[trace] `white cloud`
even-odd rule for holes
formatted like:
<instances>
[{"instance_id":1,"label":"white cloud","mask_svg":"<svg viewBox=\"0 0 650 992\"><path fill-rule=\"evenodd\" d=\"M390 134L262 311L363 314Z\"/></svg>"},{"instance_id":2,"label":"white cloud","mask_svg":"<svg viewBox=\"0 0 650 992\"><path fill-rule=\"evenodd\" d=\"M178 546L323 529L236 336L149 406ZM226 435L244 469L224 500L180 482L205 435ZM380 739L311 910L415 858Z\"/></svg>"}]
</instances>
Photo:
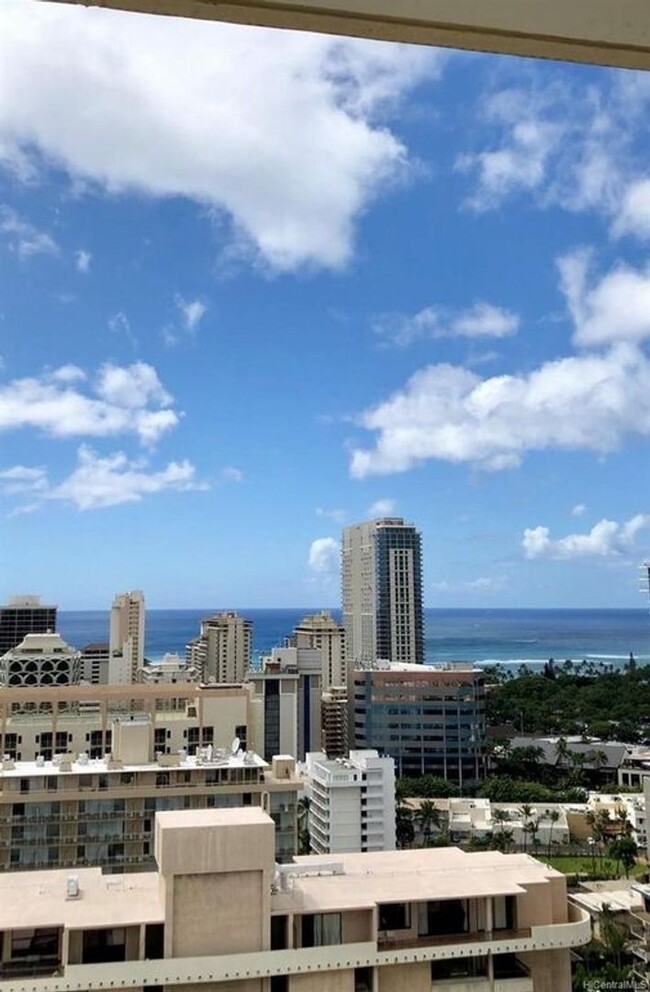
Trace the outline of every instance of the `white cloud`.
<instances>
[{"instance_id":1,"label":"white cloud","mask_svg":"<svg viewBox=\"0 0 650 992\"><path fill-rule=\"evenodd\" d=\"M367 516L371 518L376 518L393 515L396 507L396 501L392 499L380 499L373 503L367 510Z\"/></svg>"},{"instance_id":2,"label":"white cloud","mask_svg":"<svg viewBox=\"0 0 650 992\"><path fill-rule=\"evenodd\" d=\"M0 233L4 236L10 251L14 252L23 261L40 254L55 256L59 253L59 247L50 235L37 229L34 225L20 217L15 211L7 207L0 207ZM0 107L3 97L0 93Z\"/></svg>"},{"instance_id":3,"label":"white cloud","mask_svg":"<svg viewBox=\"0 0 650 992\"><path fill-rule=\"evenodd\" d=\"M108 363L101 367L86 391L81 391L81 380L84 373L75 366L67 365L37 377L17 379L0 386L0 432L31 428L55 437L106 437L124 434L135 434L143 443L152 444L179 422L179 413L174 410L172 398L163 387L154 368L141 361L130 366L120 367Z\"/></svg>"},{"instance_id":4,"label":"white cloud","mask_svg":"<svg viewBox=\"0 0 650 992\"><path fill-rule=\"evenodd\" d=\"M384 314L374 319L373 328L379 335L397 345L405 346L417 340L429 338L458 337L475 338L500 338L515 334L519 326L519 317L506 309L480 300L468 309L456 311L437 306L430 306L411 316L396 314Z\"/></svg>"},{"instance_id":5,"label":"white cloud","mask_svg":"<svg viewBox=\"0 0 650 992\"><path fill-rule=\"evenodd\" d=\"M592 253L585 249L580 249L560 258L559 265L562 285L575 325L574 342L583 346L597 346L618 341L638 342L650 336L650 263L642 271L620 263L592 285L588 286L592 257Z\"/></svg>"},{"instance_id":6,"label":"white cloud","mask_svg":"<svg viewBox=\"0 0 650 992\"><path fill-rule=\"evenodd\" d=\"M165 490L177 490L206 489L205 485L196 482L194 466L187 460L169 463L164 469L150 472L144 463L130 460L121 451L102 458L85 445L79 449L78 465L64 481L50 490L47 495L48 499L71 502L82 510L105 508L131 502L140 502L144 496L155 494Z\"/></svg>"},{"instance_id":7,"label":"white cloud","mask_svg":"<svg viewBox=\"0 0 650 992\"><path fill-rule=\"evenodd\" d=\"M340 508L327 509L319 507L315 511L317 516L328 518L334 521L341 523L347 518L347 510Z\"/></svg>"},{"instance_id":8,"label":"white cloud","mask_svg":"<svg viewBox=\"0 0 650 992\"><path fill-rule=\"evenodd\" d=\"M396 102L424 75L438 75L444 56L431 50L287 32L274 32L179 18L151 18L94 9L80 9L5 0L0 9L0 156L17 175L38 176L39 154L68 173L87 195L95 187L116 195L129 190L157 197L183 196L230 219L236 251L247 245L248 254L277 270L288 271L305 264L335 268L345 265L353 253L355 223L373 197L410 171L407 152L401 141L388 129L388 114L397 112Z\"/></svg>"},{"instance_id":9,"label":"white cloud","mask_svg":"<svg viewBox=\"0 0 650 992\"><path fill-rule=\"evenodd\" d=\"M86 250L80 249L75 254L75 264L78 271L85 273L89 271L92 258L92 254Z\"/></svg>"},{"instance_id":10,"label":"white cloud","mask_svg":"<svg viewBox=\"0 0 650 992\"><path fill-rule=\"evenodd\" d=\"M453 582L446 580L441 580L432 584L431 588L434 592L455 594L462 593L483 592L487 594L500 592L507 586L507 576L503 575L496 576L480 576L475 579L464 581Z\"/></svg>"},{"instance_id":11,"label":"white cloud","mask_svg":"<svg viewBox=\"0 0 650 992\"><path fill-rule=\"evenodd\" d=\"M573 506L570 512L572 516L576 517L581 516L585 513L587 508L585 503L578 503Z\"/></svg>"},{"instance_id":12,"label":"white cloud","mask_svg":"<svg viewBox=\"0 0 650 992\"><path fill-rule=\"evenodd\" d=\"M613 227L613 234L620 235L631 234L647 241L650 237L650 179L644 178L631 183L625 191L622 200L619 211L615 219Z\"/></svg>"},{"instance_id":13,"label":"white cloud","mask_svg":"<svg viewBox=\"0 0 650 992\"><path fill-rule=\"evenodd\" d=\"M4 496L11 496L29 493L41 492L47 489L47 474L44 469L17 465L0 471L0 494Z\"/></svg>"},{"instance_id":14,"label":"white cloud","mask_svg":"<svg viewBox=\"0 0 650 992\"><path fill-rule=\"evenodd\" d=\"M429 459L472 463L483 468L495 470L518 465L527 451L554 448L603 452L615 450L628 435L650 435L650 361L633 346L620 345L601 355L580 355L549 361L527 374L496 376L484 379L462 367L443 364L424 367L388 399L358 416L358 424L377 435L374 448L356 448L352 450L351 473L356 478L404 471Z\"/></svg>"},{"instance_id":15,"label":"white cloud","mask_svg":"<svg viewBox=\"0 0 650 992\"><path fill-rule=\"evenodd\" d=\"M139 344L138 340L133 331L129 319L123 311L119 311L109 317L108 323L109 330L113 333L122 336L127 339L135 351L137 351Z\"/></svg>"},{"instance_id":16,"label":"white cloud","mask_svg":"<svg viewBox=\"0 0 650 992\"><path fill-rule=\"evenodd\" d=\"M340 547L339 542L329 536L313 540L309 550L308 563L309 569L318 577L327 579L333 578L338 570L340 561Z\"/></svg>"},{"instance_id":17,"label":"white cloud","mask_svg":"<svg viewBox=\"0 0 650 992\"><path fill-rule=\"evenodd\" d=\"M221 478L226 481L237 483L243 482L244 474L242 470L233 466L228 466L221 470Z\"/></svg>"},{"instance_id":18,"label":"white cloud","mask_svg":"<svg viewBox=\"0 0 650 992\"><path fill-rule=\"evenodd\" d=\"M175 303L181 314L184 325L187 330L191 332L195 330L207 310L207 306L202 301L198 299L187 301L178 293L175 298Z\"/></svg>"},{"instance_id":19,"label":"white cloud","mask_svg":"<svg viewBox=\"0 0 650 992\"><path fill-rule=\"evenodd\" d=\"M0 471L0 495L6 497L31 497L31 502L18 504L10 513L11 517L34 512L42 507L46 501L61 501L73 504L82 510L101 509L126 503L139 502L145 497L167 490L183 491L208 489L207 485L196 480L194 466L188 461L170 462L163 469L151 470L146 461L129 459L124 453L118 452L102 457L86 445L79 447L77 465L63 481L55 484L51 482L45 469L17 465Z\"/></svg>"},{"instance_id":20,"label":"white cloud","mask_svg":"<svg viewBox=\"0 0 650 992\"><path fill-rule=\"evenodd\" d=\"M467 206L477 210L495 209L515 195L528 194L539 206L558 205L570 211L594 211L611 218L617 217L627 184L634 181L640 155L637 145L650 92L644 87L614 74L599 86L574 80L548 83L548 77L530 68L528 74L528 84L503 88L481 99L477 109L483 136L487 125L488 138L483 147L460 156L456 165L475 179L474 189L467 197Z\"/></svg>"},{"instance_id":21,"label":"white cloud","mask_svg":"<svg viewBox=\"0 0 650 992\"><path fill-rule=\"evenodd\" d=\"M584 534L573 533L559 539L551 539L550 528L543 526L526 529L523 534L522 545L527 558L547 557L557 559L571 559L589 557L608 557L629 551L633 546L636 536L641 530L650 526L650 514L637 514L625 523L604 519L595 524L590 531Z\"/></svg>"}]
</instances>

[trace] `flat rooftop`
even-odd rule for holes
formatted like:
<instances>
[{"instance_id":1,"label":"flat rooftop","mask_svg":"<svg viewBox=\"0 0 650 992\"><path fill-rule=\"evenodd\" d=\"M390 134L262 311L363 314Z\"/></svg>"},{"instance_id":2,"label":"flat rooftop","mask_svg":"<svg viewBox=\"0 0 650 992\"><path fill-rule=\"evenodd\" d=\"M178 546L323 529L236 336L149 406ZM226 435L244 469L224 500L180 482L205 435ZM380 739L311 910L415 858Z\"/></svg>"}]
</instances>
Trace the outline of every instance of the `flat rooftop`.
<instances>
[{"instance_id":1,"label":"flat rooftop","mask_svg":"<svg viewBox=\"0 0 650 992\"><path fill-rule=\"evenodd\" d=\"M73 760L68 770L62 771L59 763L52 761L45 761L40 764L35 761L15 761L12 769L0 769L0 781L4 778L21 778L63 775L119 774L126 772L189 770L201 768L208 769L226 768L230 769L255 768L265 771L270 769L269 763L253 752L248 752L246 757L228 752L222 756L215 756L210 760L200 759L195 755L182 757L177 763L169 763L175 756L166 754L162 763L156 761L134 764L118 761L114 765L109 764L106 758L89 759L85 761Z\"/></svg>"},{"instance_id":2,"label":"flat rooftop","mask_svg":"<svg viewBox=\"0 0 650 992\"><path fill-rule=\"evenodd\" d=\"M498 852L465 852L457 848L419 850L295 857L293 863L301 869L312 867L315 875L294 875L292 891L279 893L273 897L273 908L278 911L293 908L301 912L321 912L371 908L378 903L507 895L522 893L526 885L543 884L552 878L562 878L561 873L524 854L505 855ZM343 874L328 874L333 863L342 865ZM320 865L325 874L317 875Z\"/></svg>"}]
</instances>

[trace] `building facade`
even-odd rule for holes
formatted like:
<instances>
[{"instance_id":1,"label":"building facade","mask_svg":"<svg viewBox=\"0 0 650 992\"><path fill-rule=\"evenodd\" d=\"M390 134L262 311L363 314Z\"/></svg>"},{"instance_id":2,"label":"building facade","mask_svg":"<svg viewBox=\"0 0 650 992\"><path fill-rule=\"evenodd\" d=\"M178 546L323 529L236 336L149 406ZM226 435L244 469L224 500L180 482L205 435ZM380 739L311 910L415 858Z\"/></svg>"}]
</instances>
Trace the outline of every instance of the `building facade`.
<instances>
[{"instance_id":1,"label":"building facade","mask_svg":"<svg viewBox=\"0 0 650 992\"><path fill-rule=\"evenodd\" d=\"M329 611L322 611L317 614L305 616L299 624L295 627L289 643L297 649L299 657L309 651L317 651L320 657L321 675L321 688L328 691L332 686L341 687L346 685L347 676L345 640L345 628L334 619Z\"/></svg>"},{"instance_id":2,"label":"building facade","mask_svg":"<svg viewBox=\"0 0 650 992\"><path fill-rule=\"evenodd\" d=\"M59 754L49 761L40 756L35 762L4 760L0 772L0 871L57 867L75 868L95 865L112 872L141 871L153 867L153 819L158 811L253 806L262 806L276 822L276 860L283 862L297 851L297 793L302 786L292 758L275 757L270 765L253 752L208 746L196 748L191 756L185 751L175 754L155 753L155 735L151 718L144 715L114 718L111 726L112 750L106 757L90 759L87 754Z\"/></svg>"},{"instance_id":3,"label":"building facade","mask_svg":"<svg viewBox=\"0 0 650 992\"><path fill-rule=\"evenodd\" d=\"M110 657L109 684L124 684L136 682L144 664L145 638L145 604L143 591L134 590L116 595L111 608L109 632Z\"/></svg>"},{"instance_id":4,"label":"building facade","mask_svg":"<svg viewBox=\"0 0 650 992\"><path fill-rule=\"evenodd\" d=\"M40 602L40 597L35 595L10 596L6 605L0 606L0 656L18 645L27 634L56 632L57 620L57 607L52 605L45 605Z\"/></svg>"},{"instance_id":5,"label":"building facade","mask_svg":"<svg viewBox=\"0 0 650 992\"><path fill-rule=\"evenodd\" d=\"M311 851L316 854L333 854L370 851L395 850L395 770L392 758L381 758L376 751L353 751L348 758L330 759L323 753L307 754L306 777L308 795L310 800L308 822Z\"/></svg>"},{"instance_id":6,"label":"building facade","mask_svg":"<svg viewBox=\"0 0 650 992\"><path fill-rule=\"evenodd\" d=\"M81 653L70 646L56 633L31 633L26 635L20 643L0 657L0 684L8 687L49 686L63 686L79 684L81 675Z\"/></svg>"},{"instance_id":7,"label":"building facade","mask_svg":"<svg viewBox=\"0 0 650 992\"><path fill-rule=\"evenodd\" d=\"M247 677L251 666L252 654L252 622L231 611L223 611L201 621L201 634L187 645L187 663L199 672L201 680L206 683L230 683L243 682Z\"/></svg>"},{"instance_id":8,"label":"building facade","mask_svg":"<svg viewBox=\"0 0 650 992\"><path fill-rule=\"evenodd\" d=\"M587 912L568 903L565 876L528 857L487 852L467 854L457 849L391 852L296 858L292 864L275 865L274 822L260 808L160 812L156 817L154 849L158 872L106 877L96 870L29 872L17 886L12 875L0 876L1 981L13 992L78 992L96 988L135 989L170 988L224 992L423 992L439 987L470 987L475 992L571 992L570 949L588 943L592 929Z\"/></svg>"},{"instance_id":9,"label":"building facade","mask_svg":"<svg viewBox=\"0 0 650 992\"><path fill-rule=\"evenodd\" d=\"M485 688L483 671L459 664L444 670L427 666L378 663L363 670L354 670L350 677L350 736L352 746L358 749L373 749L394 758L397 776L439 775L465 787L481 780L485 774L486 733L485 716Z\"/></svg>"},{"instance_id":10,"label":"building facade","mask_svg":"<svg viewBox=\"0 0 650 992\"><path fill-rule=\"evenodd\" d=\"M344 528L342 540L342 583L343 623L345 630L348 665L373 663L378 659L407 663L424 663L424 632L422 602L421 556L421 535L414 526L399 518L382 518Z\"/></svg>"}]
</instances>

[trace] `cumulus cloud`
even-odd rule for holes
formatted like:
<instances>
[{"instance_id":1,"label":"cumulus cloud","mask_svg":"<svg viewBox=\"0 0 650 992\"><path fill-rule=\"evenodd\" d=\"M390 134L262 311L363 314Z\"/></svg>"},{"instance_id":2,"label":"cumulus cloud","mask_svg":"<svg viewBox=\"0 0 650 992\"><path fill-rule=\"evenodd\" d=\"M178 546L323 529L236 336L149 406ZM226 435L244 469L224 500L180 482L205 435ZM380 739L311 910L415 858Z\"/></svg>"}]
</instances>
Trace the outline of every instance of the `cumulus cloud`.
<instances>
[{"instance_id":1,"label":"cumulus cloud","mask_svg":"<svg viewBox=\"0 0 650 992\"><path fill-rule=\"evenodd\" d=\"M183 491L206 487L196 482L194 466L188 461L171 462L163 469L151 472L144 463L130 460L121 451L102 458L86 445L79 449L78 465L64 481L50 490L48 498L72 503L82 510L104 508L126 503L139 502L146 496L170 489Z\"/></svg>"},{"instance_id":2,"label":"cumulus cloud","mask_svg":"<svg viewBox=\"0 0 650 992\"><path fill-rule=\"evenodd\" d=\"M78 271L85 273L89 271L92 258L92 254L86 250L80 249L75 254L75 264Z\"/></svg>"},{"instance_id":3,"label":"cumulus cloud","mask_svg":"<svg viewBox=\"0 0 650 992\"><path fill-rule=\"evenodd\" d=\"M590 250L580 249L565 256L559 260L561 282L575 325L574 342L582 346L597 346L618 341L638 342L650 336L650 264L639 270L620 262L601 278L588 285L593 259Z\"/></svg>"},{"instance_id":4,"label":"cumulus cloud","mask_svg":"<svg viewBox=\"0 0 650 992\"><path fill-rule=\"evenodd\" d=\"M146 363L139 362L123 368L109 363L101 367L82 390L85 373L75 366L67 365L39 376L12 380L0 386L0 432L32 428L54 437L106 437L118 435L135 434L143 444L151 444L177 425L180 415L173 407L173 398L163 387L154 368Z\"/></svg>"},{"instance_id":5,"label":"cumulus cloud","mask_svg":"<svg viewBox=\"0 0 650 992\"><path fill-rule=\"evenodd\" d=\"M522 540L522 546L526 557L530 559L545 557L557 559L572 559L590 557L608 557L627 552L632 548L637 535L641 530L650 526L650 514L637 514L624 523L604 519L595 524L589 532L582 534L576 533L557 539L552 539L549 527L543 526L525 529Z\"/></svg>"},{"instance_id":6,"label":"cumulus cloud","mask_svg":"<svg viewBox=\"0 0 650 992\"><path fill-rule=\"evenodd\" d=\"M28 221L21 217L12 209L2 206L0 210L0 233L5 239L9 250L14 252L22 262L40 254L54 256L59 254L59 247L50 235L38 229ZM0 94L0 106L3 98Z\"/></svg>"},{"instance_id":7,"label":"cumulus cloud","mask_svg":"<svg viewBox=\"0 0 650 992\"><path fill-rule=\"evenodd\" d=\"M396 505L396 501L392 499L380 499L375 502L368 508L367 513L368 517L375 518L389 516L395 512Z\"/></svg>"},{"instance_id":8,"label":"cumulus cloud","mask_svg":"<svg viewBox=\"0 0 650 992\"><path fill-rule=\"evenodd\" d=\"M650 239L650 179L644 178L632 182L625 191L613 227L613 232L617 235L633 234L643 240Z\"/></svg>"},{"instance_id":9,"label":"cumulus cloud","mask_svg":"<svg viewBox=\"0 0 650 992\"><path fill-rule=\"evenodd\" d=\"M340 546L338 541L331 537L317 538L311 543L308 558L308 567L316 576L322 579L333 578L338 571L340 559Z\"/></svg>"},{"instance_id":10,"label":"cumulus cloud","mask_svg":"<svg viewBox=\"0 0 650 992\"><path fill-rule=\"evenodd\" d=\"M462 593L483 592L487 594L501 592L507 585L507 576L503 575L495 576L480 576L474 579L464 581L454 582L446 580L441 580L432 584L432 590L441 593Z\"/></svg>"},{"instance_id":11,"label":"cumulus cloud","mask_svg":"<svg viewBox=\"0 0 650 992\"><path fill-rule=\"evenodd\" d=\"M445 364L430 365L416 372L401 390L358 416L358 424L377 435L374 447L352 449L351 474L356 478L404 471L429 459L468 463L494 470L518 465L527 451L554 448L603 452L615 450L628 435L650 435L650 361L633 346L619 345L602 354L584 354L547 362L528 374L495 376L484 379L462 367Z\"/></svg>"},{"instance_id":12,"label":"cumulus cloud","mask_svg":"<svg viewBox=\"0 0 650 992\"><path fill-rule=\"evenodd\" d=\"M571 510L571 515L576 517L581 516L585 513L587 508L585 503L578 503L573 506Z\"/></svg>"},{"instance_id":13,"label":"cumulus cloud","mask_svg":"<svg viewBox=\"0 0 650 992\"><path fill-rule=\"evenodd\" d=\"M430 50L286 32L274 32L179 18L151 18L101 10L4 0L0 10L0 155L15 175L37 179L41 157L63 169L86 193L94 187L116 194L131 190L158 197L184 196L230 220L236 245L275 270L288 271L305 264L336 268L345 265L352 255L356 221L373 197L409 171L408 151L386 124L402 96L425 75L436 76L444 56Z\"/></svg>"},{"instance_id":14,"label":"cumulus cloud","mask_svg":"<svg viewBox=\"0 0 650 992\"><path fill-rule=\"evenodd\" d=\"M506 309L480 300L468 309L456 311L437 306L427 307L413 315L389 314L380 315L373 320L373 330L383 338L397 345L406 346L420 339L449 337L482 338L501 338L515 334L519 326L519 317Z\"/></svg>"},{"instance_id":15,"label":"cumulus cloud","mask_svg":"<svg viewBox=\"0 0 650 992\"><path fill-rule=\"evenodd\" d=\"M460 155L456 166L473 178L473 188L466 199L466 206L479 211L497 208L516 195L527 194L540 208L553 204L571 211L590 211L601 213L624 231L637 231L637 223L644 226L645 198L643 190L625 193L629 186L637 182L644 151L637 139L644 132L640 123L647 111L650 89L636 80L625 80L621 74L613 74L598 86L577 80L548 83L548 76L530 67L527 82L501 88L481 98L477 108L477 116L481 122L481 147ZM626 217L618 217L623 208Z\"/></svg>"},{"instance_id":16,"label":"cumulus cloud","mask_svg":"<svg viewBox=\"0 0 650 992\"><path fill-rule=\"evenodd\" d=\"M208 488L197 480L194 466L189 461L171 462L161 469L151 470L146 461L129 459L122 451L102 457L85 444L78 449L77 465L67 477L58 483L52 483L45 469L19 465L0 471L0 495L7 497L30 497L31 502L18 504L11 512L10 516L34 512L43 506L46 501L60 501L73 504L80 510L100 509L127 503L140 502L143 498L167 490L185 491Z\"/></svg>"}]
</instances>

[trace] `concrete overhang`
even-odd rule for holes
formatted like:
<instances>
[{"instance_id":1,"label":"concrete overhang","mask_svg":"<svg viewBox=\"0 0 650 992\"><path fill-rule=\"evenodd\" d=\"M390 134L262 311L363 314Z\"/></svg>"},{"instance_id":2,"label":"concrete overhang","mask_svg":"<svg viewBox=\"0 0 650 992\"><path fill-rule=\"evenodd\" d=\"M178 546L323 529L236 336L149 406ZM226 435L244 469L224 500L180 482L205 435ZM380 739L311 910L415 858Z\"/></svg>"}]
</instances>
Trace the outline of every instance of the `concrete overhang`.
<instances>
[{"instance_id":1,"label":"concrete overhang","mask_svg":"<svg viewBox=\"0 0 650 992\"><path fill-rule=\"evenodd\" d=\"M136 12L207 19L235 23L490 52L638 69L650 69L650 0L391 0L288 0L282 3L275 0L244 0L233 2L218 0L47 0L47 2L71 3Z\"/></svg>"}]
</instances>

